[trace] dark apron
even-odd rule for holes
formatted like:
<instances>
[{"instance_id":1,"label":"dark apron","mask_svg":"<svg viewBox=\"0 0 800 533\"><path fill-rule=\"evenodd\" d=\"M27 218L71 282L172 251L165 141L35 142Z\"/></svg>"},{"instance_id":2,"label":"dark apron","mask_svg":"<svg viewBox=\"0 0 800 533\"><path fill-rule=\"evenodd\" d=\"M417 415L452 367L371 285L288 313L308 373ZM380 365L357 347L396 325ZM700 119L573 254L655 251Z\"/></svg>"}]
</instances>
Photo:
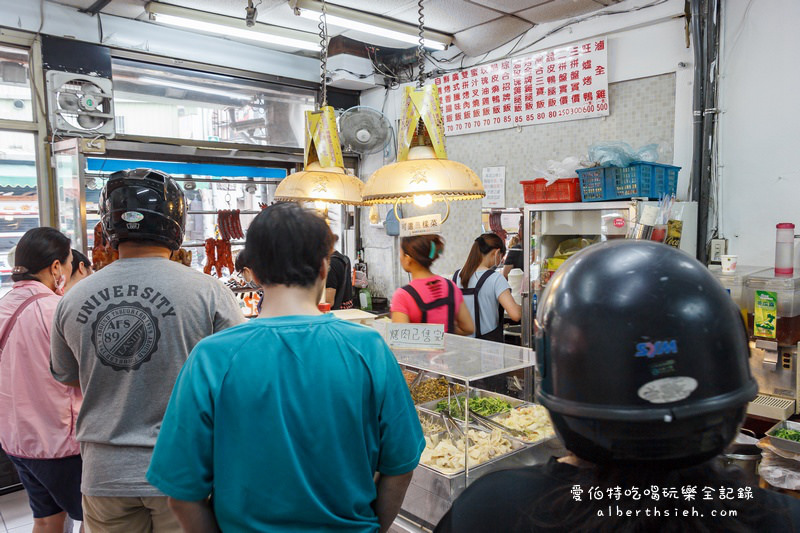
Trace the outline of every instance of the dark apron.
<instances>
[{"instance_id":1,"label":"dark apron","mask_svg":"<svg viewBox=\"0 0 800 533\"><path fill-rule=\"evenodd\" d=\"M440 298L429 303L424 303L420 295L410 284L402 287L415 301L422 314L421 323L427 323L427 312L440 307L447 306L448 310L448 316L447 333L455 333L455 304L454 287L448 280L444 280L448 287L448 292L446 297Z\"/></svg>"},{"instance_id":2,"label":"dark apron","mask_svg":"<svg viewBox=\"0 0 800 533\"><path fill-rule=\"evenodd\" d=\"M481 328L480 314L479 293L482 288L491 275L496 271L493 268L486 271L479 279L475 287L471 289L465 288L461 289L464 296L473 296L474 310L475 334L476 338L486 340L503 343L504 342L503 325L504 309L498 303L498 323L496 328L484 334ZM453 277L453 282L457 283L458 276L461 270L457 270Z\"/></svg>"}]
</instances>

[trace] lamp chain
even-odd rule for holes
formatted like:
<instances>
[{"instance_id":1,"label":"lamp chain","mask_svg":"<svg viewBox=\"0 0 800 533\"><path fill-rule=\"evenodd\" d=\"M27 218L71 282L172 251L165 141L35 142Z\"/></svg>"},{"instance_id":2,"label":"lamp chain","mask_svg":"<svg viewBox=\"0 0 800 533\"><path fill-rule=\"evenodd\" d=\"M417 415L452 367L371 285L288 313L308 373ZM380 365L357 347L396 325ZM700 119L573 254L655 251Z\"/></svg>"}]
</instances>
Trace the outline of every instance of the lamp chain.
<instances>
[{"instance_id":1,"label":"lamp chain","mask_svg":"<svg viewBox=\"0 0 800 533\"><path fill-rule=\"evenodd\" d=\"M417 50L418 69L419 73L417 84L418 89L422 88L424 84L424 41L423 37L424 25L423 0L418 0L418 16L419 42Z\"/></svg>"},{"instance_id":2,"label":"lamp chain","mask_svg":"<svg viewBox=\"0 0 800 533\"><path fill-rule=\"evenodd\" d=\"M322 107L327 106L327 70L328 48L327 44L328 38L326 14L326 4L325 0L322 0L320 19L318 24L320 41L321 78L322 96Z\"/></svg>"}]
</instances>

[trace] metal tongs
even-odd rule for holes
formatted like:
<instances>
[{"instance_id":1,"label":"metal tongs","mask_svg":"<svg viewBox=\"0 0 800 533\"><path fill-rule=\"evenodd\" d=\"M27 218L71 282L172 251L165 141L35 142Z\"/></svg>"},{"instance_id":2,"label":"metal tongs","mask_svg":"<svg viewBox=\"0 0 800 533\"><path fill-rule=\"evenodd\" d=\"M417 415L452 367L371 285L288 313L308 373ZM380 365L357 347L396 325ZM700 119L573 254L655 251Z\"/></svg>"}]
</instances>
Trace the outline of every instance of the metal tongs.
<instances>
[{"instance_id":1,"label":"metal tongs","mask_svg":"<svg viewBox=\"0 0 800 533\"><path fill-rule=\"evenodd\" d=\"M525 432L507 427L484 416L476 412L470 408L468 412L484 425L490 428L499 430L501 432L518 439L529 440L529 438Z\"/></svg>"},{"instance_id":2,"label":"metal tongs","mask_svg":"<svg viewBox=\"0 0 800 533\"><path fill-rule=\"evenodd\" d=\"M464 432L454 418L450 415L449 411L443 411L440 413L444 422L445 429L447 432L449 437L455 446L456 441L451 432L448 426L448 421L455 428L457 433L463 438L468 446L474 446L475 442Z\"/></svg>"}]
</instances>

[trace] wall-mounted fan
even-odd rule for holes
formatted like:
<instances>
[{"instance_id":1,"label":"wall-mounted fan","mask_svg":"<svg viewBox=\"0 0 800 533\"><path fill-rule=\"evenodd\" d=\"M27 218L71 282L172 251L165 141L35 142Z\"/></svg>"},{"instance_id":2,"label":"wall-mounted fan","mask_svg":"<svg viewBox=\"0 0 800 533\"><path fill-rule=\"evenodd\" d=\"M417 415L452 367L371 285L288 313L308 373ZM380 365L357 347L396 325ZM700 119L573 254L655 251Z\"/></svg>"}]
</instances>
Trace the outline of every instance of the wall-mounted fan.
<instances>
[{"instance_id":1,"label":"wall-mounted fan","mask_svg":"<svg viewBox=\"0 0 800 533\"><path fill-rule=\"evenodd\" d=\"M385 149L392 139L393 131L391 124L384 114L377 110L366 106L356 106L344 111L338 120L340 136L343 148L347 151L354 151L364 155L376 153Z\"/></svg>"},{"instance_id":2,"label":"wall-mounted fan","mask_svg":"<svg viewBox=\"0 0 800 533\"><path fill-rule=\"evenodd\" d=\"M49 115L54 134L64 135L113 137L115 132L112 90L112 83L110 79L57 71L48 71L46 75Z\"/></svg>"}]
</instances>

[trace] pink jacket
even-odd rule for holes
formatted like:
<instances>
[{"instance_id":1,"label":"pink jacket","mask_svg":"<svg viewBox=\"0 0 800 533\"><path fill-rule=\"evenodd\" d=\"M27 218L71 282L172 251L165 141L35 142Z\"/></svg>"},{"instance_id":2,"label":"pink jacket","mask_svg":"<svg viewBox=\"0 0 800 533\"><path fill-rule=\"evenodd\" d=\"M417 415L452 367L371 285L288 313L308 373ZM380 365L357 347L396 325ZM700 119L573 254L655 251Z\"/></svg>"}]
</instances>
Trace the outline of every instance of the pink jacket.
<instances>
[{"instance_id":1,"label":"pink jacket","mask_svg":"<svg viewBox=\"0 0 800 533\"><path fill-rule=\"evenodd\" d=\"M17 309L32 295L40 293L50 294L35 301L22 311L10 333L5 347L0 355L0 444L7 454L19 457L37 459L60 458L80 454L79 445L75 437L75 423L83 397L78 389L61 384L52 377L50 370L50 332L54 314L61 297L37 281L24 281L15 283L11 291L0 300L0 331L6 327L6 323Z\"/></svg>"}]
</instances>

